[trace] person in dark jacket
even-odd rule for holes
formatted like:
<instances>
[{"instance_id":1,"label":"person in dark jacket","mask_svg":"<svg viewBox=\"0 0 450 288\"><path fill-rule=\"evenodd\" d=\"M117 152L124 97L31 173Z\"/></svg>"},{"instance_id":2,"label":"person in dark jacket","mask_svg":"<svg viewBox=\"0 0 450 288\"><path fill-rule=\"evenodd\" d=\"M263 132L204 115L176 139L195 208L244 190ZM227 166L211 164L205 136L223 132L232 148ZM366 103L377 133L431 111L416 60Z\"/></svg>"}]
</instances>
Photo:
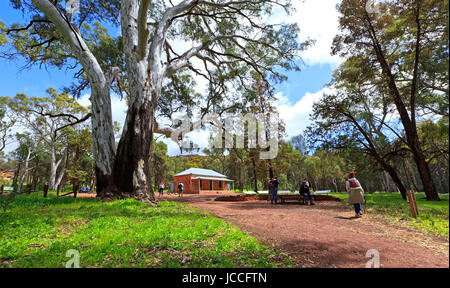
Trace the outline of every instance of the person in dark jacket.
<instances>
[{"instance_id":1,"label":"person in dark jacket","mask_svg":"<svg viewBox=\"0 0 450 288\"><path fill-rule=\"evenodd\" d=\"M179 197L182 197L184 188L184 185L181 181L178 185L178 189Z\"/></svg>"},{"instance_id":2,"label":"person in dark jacket","mask_svg":"<svg viewBox=\"0 0 450 288\"><path fill-rule=\"evenodd\" d=\"M269 178L268 185L268 196L267 201L273 200L272 199L272 193L273 187L272 180L274 179Z\"/></svg>"},{"instance_id":3,"label":"person in dark jacket","mask_svg":"<svg viewBox=\"0 0 450 288\"><path fill-rule=\"evenodd\" d=\"M313 198L313 197L311 194L309 182L308 183L307 178L304 178L300 187L299 192L304 198L306 206L307 204L308 206L308 198L310 202L310 205L315 205Z\"/></svg>"},{"instance_id":4,"label":"person in dark jacket","mask_svg":"<svg viewBox=\"0 0 450 288\"><path fill-rule=\"evenodd\" d=\"M278 187L280 183L279 182L277 178L277 176L276 176L272 179L271 184L272 182L272 191L271 200L271 204L277 204L277 199Z\"/></svg>"}]
</instances>

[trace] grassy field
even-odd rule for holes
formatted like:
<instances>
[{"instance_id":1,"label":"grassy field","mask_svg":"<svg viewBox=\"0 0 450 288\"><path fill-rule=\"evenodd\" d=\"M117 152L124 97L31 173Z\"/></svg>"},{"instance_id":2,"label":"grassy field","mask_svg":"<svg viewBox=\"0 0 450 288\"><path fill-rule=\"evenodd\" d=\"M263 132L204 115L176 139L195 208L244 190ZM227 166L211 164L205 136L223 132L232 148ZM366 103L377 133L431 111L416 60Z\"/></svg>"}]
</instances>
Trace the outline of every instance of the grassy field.
<instances>
[{"instance_id":1,"label":"grassy field","mask_svg":"<svg viewBox=\"0 0 450 288\"><path fill-rule=\"evenodd\" d=\"M92 199L81 199L53 197L44 198L39 194L19 195L7 212L0 214L0 267L64 267L67 261L66 252L70 249L79 250L81 267L290 267L290 262L287 256L261 244L255 239L243 233L236 227L199 210L180 203L163 201L153 207L130 199L105 203Z\"/></svg>"},{"instance_id":2,"label":"grassy field","mask_svg":"<svg viewBox=\"0 0 450 288\"><path fill-rule=\"evenodd\" d=\"M418 229L422 230L440 237L449 238L449 199L448 195L443 195L439 196L445 201L434 202L426 201L425 194L421 193L416 194L419 212L419 215L417 219L412 218L411 216L409 203L402 199L401 195L396 193L377 193L373 194L367 194L367 212L371 214L376 214L385 216L393 222L415 227ZM349 195L345 193L331 193L330 195L335 196L346 201Z\"/></svg>"}]
</instances>

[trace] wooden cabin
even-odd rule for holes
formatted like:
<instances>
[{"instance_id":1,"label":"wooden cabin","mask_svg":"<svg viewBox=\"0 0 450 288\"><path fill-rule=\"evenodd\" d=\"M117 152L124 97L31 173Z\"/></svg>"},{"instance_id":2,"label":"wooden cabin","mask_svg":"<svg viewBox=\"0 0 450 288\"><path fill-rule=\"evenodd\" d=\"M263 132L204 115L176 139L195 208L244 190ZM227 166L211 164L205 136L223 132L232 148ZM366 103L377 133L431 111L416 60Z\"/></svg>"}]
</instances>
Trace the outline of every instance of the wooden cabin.
<instances>
[{"instance_id":1,"label":"wooden cabin","mask_svg":"<svg viewBox=\"0 0 450 288\"><path fill-rule=\"evenodd\" d=\"M214 194L229 193L232 189L232 187L234 180L229 179L224 175L212 170L196 168L190 168L174 176L174 188L176 193L178 190L178 185L181 181L184 186L183 192L187 194Z\"/></svg>"}]
</instances>

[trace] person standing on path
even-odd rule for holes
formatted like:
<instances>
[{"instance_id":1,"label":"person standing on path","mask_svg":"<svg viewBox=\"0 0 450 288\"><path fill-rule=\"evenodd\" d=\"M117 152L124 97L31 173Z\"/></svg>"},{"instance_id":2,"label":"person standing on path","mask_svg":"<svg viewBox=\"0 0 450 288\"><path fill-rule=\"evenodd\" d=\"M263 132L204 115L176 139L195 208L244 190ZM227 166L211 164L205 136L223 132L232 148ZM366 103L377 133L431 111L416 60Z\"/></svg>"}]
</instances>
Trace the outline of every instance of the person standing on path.
<instances>
[{"instance_id":1,"label":"person standing on path","mask_svg":"<svg viewBox=\"0 0 450 288\"><path fill-rule=\"evenodd\" d=\"M271 204L277 204L277 199L278 187L280 183L279 182L277 178L277 176L275 176L272 180L272 191Z\"/></svg>"},{"instance_id":2,"label":"person standing on path","mask_svg":"<svg viewBox=\"0 0 450 288\"><path fill-rule=\"evenodd\" d=\"M162 182L160 182L159 187L159 195L160 197L163 196L164 190L164 183Z\"/></svg>"},{"instance_id":3,"label":"person standing on path","mask_svg":"<svg viewBox=\"0 0 450 288\"><path fill-rule=\"evenodd\" d=\"M181 181L178 185L179 198L180 197L182 197L184 185Z\"/></svg>"},{"instance_id":4,"label":"person standing on path","mask_svg":"<svg viewBox=\"0 0 450 288\"><path fill-rule=\"evenodd\" d=\"M268 188L268 194L267 201L272 200L273 185L272 182L273 179L270 179L269 177Z\"/></svg>"},{"instance_id":5,"label":"person standing on path","mask_svg":"<svg viewBox=\"0 0 450 288\"><path fill-rule=\"evenodd\" d=\"M365 200L364 191L360 184L360 183L355 177L355 172L350 170L348 179L346 182L346 187L347 193L349 193L348 203L354 205L355 213L355 217L359 218L360 217L362 216L362 204Z\"/></svg>"},{"instance_id":6,"label":"person standing on path","mask_svg":"<svg viewBox=\"0 0 450 288\"><path fill-rule=\"evenodd\" d=\"M311 194L309 182L308 183L307 178L304 178L300 187L299 192L304 198L306 206L307 204L308 206L308 198L310 202L310 205L315 205L313 198L313 197Z\"/></svg>"}]
</instances>

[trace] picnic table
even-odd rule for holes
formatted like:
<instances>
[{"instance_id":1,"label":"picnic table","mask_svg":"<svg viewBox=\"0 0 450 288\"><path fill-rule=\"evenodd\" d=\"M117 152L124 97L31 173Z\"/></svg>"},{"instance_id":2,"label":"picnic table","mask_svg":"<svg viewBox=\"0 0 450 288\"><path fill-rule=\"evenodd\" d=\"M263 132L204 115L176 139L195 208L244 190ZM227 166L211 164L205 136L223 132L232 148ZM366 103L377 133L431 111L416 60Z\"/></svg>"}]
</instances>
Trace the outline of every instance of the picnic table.
<instances>
[{"instance_id":1,"label":"picnic table","mask_svg":"<svg viewBox=\"0 0 450 288\"><path fill-rule=\"evenodd\" d=\"M280 203L283 204L287 202L285 201L298 201L300 205L301 203L305 204L305 199L303 195L299 194L294 195L292 194L287 194L291 192L290 191L280 191L278 195L279 200L280 198ZM331 193L331 190L321 190L317 191L314 191L312 195L328 194Z\"/></svg>"},{"instance_id":2,"label":"picnic table","mask_svg":"<svg viewBox=\"0 0 450 288\"><path fill-rule=\"evenodd\" d=\"M299 202L299 204L305 203L304 202L304 197L301 195L286 195L280 194L282 195L278 195L279 200L280 198L280 203L283 204L287 202L285 201L290 201L294 200Z\"/></svg>"}]
</instances>

